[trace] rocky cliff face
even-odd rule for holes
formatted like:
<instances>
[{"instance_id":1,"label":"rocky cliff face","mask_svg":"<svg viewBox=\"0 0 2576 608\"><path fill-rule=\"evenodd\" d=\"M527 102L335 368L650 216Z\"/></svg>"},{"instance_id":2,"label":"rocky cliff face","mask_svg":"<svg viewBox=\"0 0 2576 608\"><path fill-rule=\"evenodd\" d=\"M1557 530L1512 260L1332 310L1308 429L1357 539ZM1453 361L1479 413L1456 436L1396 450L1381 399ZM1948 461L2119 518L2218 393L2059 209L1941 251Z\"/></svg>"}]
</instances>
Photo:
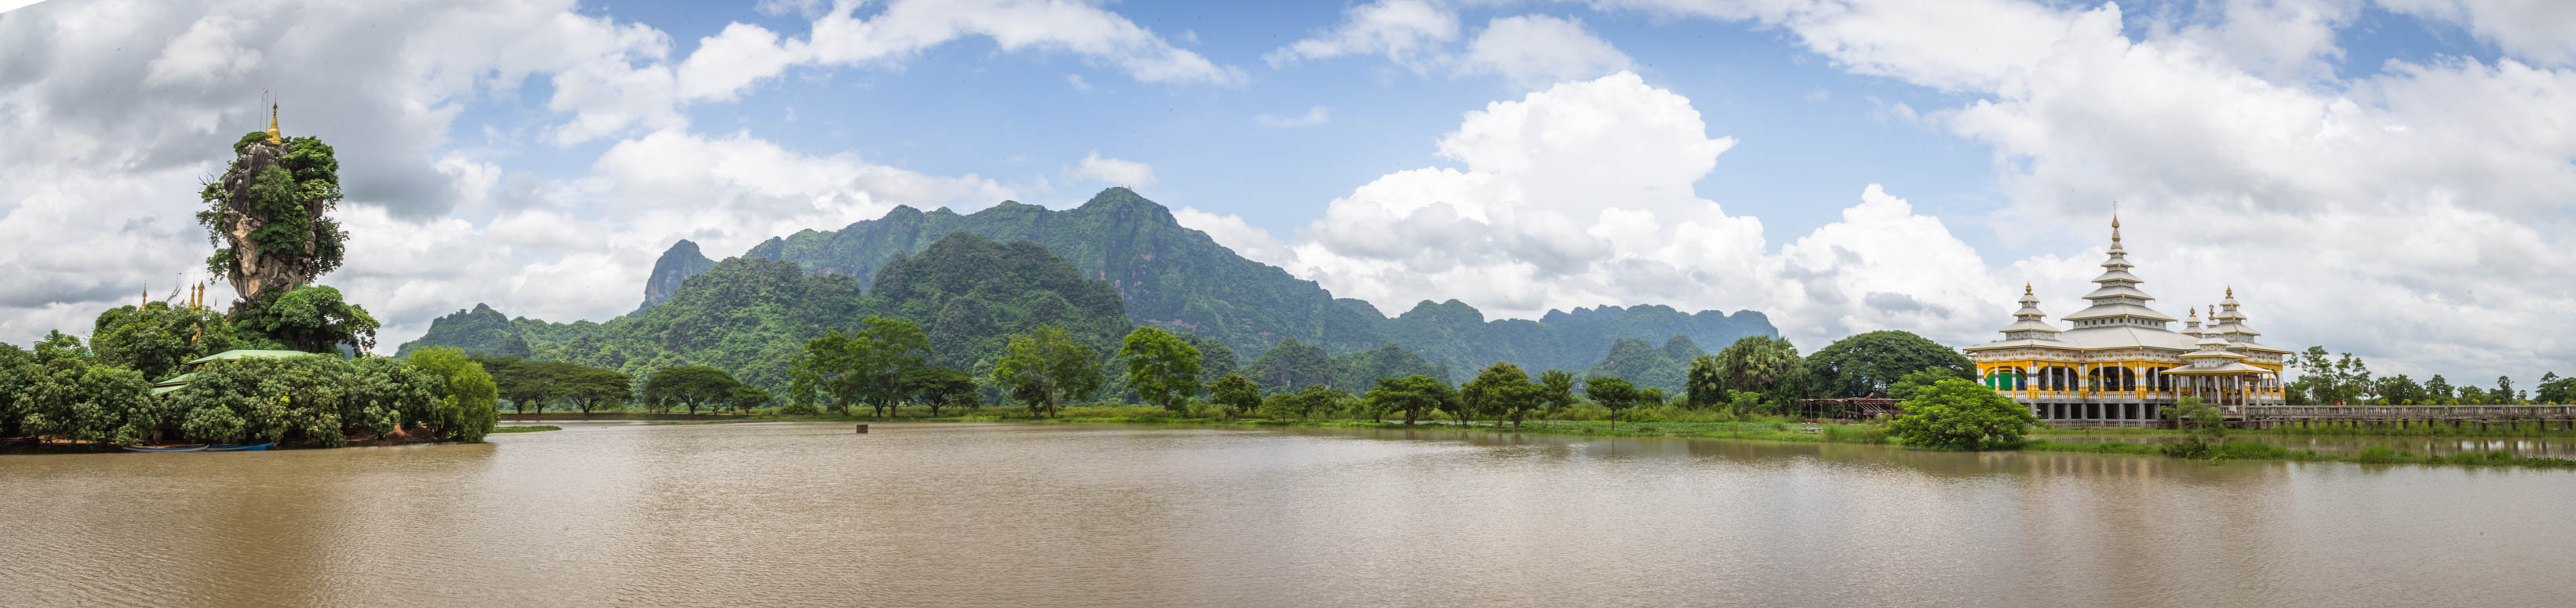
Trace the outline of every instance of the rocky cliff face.
<instances>
[{"instance_id":1,"label":"rocky cliff face","mask_svg":"<svg viewBox=\"0 0 2576 608\"><path fill-rule=\"evenodd\" d=\"M245 299L254 299L266 290L283 290L310 283L313 277L312 255L269 251L253 235L271 224L283 221L306 227L304 242L313 242L312 229L319 224L313 220L321 215L321 205L310 205L296 217L279 218L262 216L269 210L258 208L257 201L277 194L257 191L282 188L292 193L293 179L280 164L285 152L284 145L259 142L243 146L231 166L210 189L216 190L225 202L216 209L222 215L214 225L228 235L231 248L228 278L237 293Z\"/></svg>"},{"instance_id":2,"label":"rocky cliff face","mask_svg":"<svg viewBox=\"0 0 2576 608\"><path fill-rule=\"evenodd\" d=\"M694 241L680 240L659 257L644 287L644 299L636 314L668 300L687 279L714 268L715 262L704 256Z\"/></svg>"}]
</instances>

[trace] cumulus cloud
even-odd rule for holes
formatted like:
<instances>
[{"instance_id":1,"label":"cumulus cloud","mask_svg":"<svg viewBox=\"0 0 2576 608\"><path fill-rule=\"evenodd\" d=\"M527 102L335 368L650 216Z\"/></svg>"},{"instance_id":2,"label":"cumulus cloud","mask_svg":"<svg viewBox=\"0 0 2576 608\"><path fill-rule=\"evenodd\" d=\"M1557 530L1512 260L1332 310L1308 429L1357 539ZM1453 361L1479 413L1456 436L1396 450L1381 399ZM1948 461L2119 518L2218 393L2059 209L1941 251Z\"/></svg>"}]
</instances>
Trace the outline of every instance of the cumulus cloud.
<instances>
[{"instance_id":1,"label":"cumulus cloud","mask_svg":"<svg viewBox=\"0 0 2576 608\"><path fill-rule=\"evenodd\" d=\"M1422 300L1462 299L1495 316L1535 317L1554 307L1657 303L1689 308L1764 310L1794 339L1811 345L1854 332L1899 325L1945 336L1973 336L1993 320L1977 315L2002 289L1974 250L1950 235L1940 220L1916 214L1908 204L1872 184L1843 218L1772 252L1758 218L1731 215L1693 191L1735 140L1711 135L1689 100L1625 72L1593 80L1567 83L1468 113L1438 144L1439 155L1461 168L1420 168L1383 176L1330 203L1324 217L1305 228L1280 264L1345 296L1365 299L1385 309L1403 310ZM1215 217L1183 219L1227 244L1268 251L1264 235L1245 234Z\"/></svg>"},{"instance_id":2,"label":"cumulus cloud","mask_svg":"<svg viewBox=\"0 0 2576 608\"><path fill-rule=\"evenodd\" d=\"M1148 186L1155 182L1152 167L1145 163L1102 157L1095 151L1090 153L1076 166L1068 171L1074 177L1096 180L1121 186L1134 187Z\"/></svg>"},{"instance_id":3,"label":"cumulus cloud","mask_svg":"<svg viewBox=\"0 0 2576 608\"><path fill-rule=\"evenodd\" d=\"M1255 122L1261 126L1275 128L1297 128L1319 126L1330 121L1329 109L1323 106L1313 106L1301 115L1285 116L1269 114L1260 114L1255 117Z\"/></svg>"},{"instance_id":4,"label":"cumulus cloud","mask_svg":"<svg viewBox=\"0 0 2576 608\"><path fill-rule=\"evenodd\" d=\"M2556 117L2576 104L2576 72L2565 68L2568 9L2555 3L2390 1L2388 8L2456 22L2503 49L2506 56L2491 63L2460 57L2388 62L2373 74L2339 79L2316 65L2341 53L2332 34L2351 20L2350 5L2283 0L2239 3L2140 35L2117 5L2065 9L2000 0L1929 5L1856 0L1751 4L1643 0L1615 3L1661 13L1751 21L1789 31L1807 48L1850 70L1968 95L1971 102L1922 111L1927 124L1991 146L2009 205L1987 220L2013 224L2012 234L2095 234L2108 201L2122 202L2133 260L2169 313L2214 300L2231 283L2272 342L2349 349L2396 372L2503 373L2529 377L2576 361L2576 329L2554 321L2576 302L2569 208L2576 198L2576 126ZM2074 309L2085 262L2086 253L2014 262L2004 275L2033 278L2056 314Z\"/></svg>"},{"instance_id":5,"label":"cumulus cloud","mask_svg":"<svg viewBox=\"0 0 2576 608\"><path fill-rule=\"evenodd\" d=\"M1393 62L1421 71L1436 63L1443 47L1459 38L1460 24L1455 13L1444 5L1423 0L1382 0L1346 8L1343 22L1315 36L1293 42L1266 55L1265 60L1275 68L1305 60L1326 59L1357 55L1380 55Z\"/></svg>"},{"instance_id":6,"label":"cumulus cloud","mask_svg":"<svg viewBox=\"0 0 2576 608\"><path fill-rule=\"evenodd\" d=\"M746 43L705 48L701 68L672 67L668 36L649 27L583 15L568 1L369 4L200 4L98 0L38 5L0 15L0 126L34 144L0 151L0 264L14 273L0 288L0 341L24 342L55 328L82 334L98 311L143 297L164 298L186 283L209 280L218 302L232 298L225 283L204 275L205 235L190 219L201 180L222 170L230 141L267 123L257 92L268 87L282 96L286 133L320 135L339 149L347 198L336 213L352 236L347 265L325 279L385 319L384 345L411 339L436 315L487 301L512 313L560 320L605 318L632 309L632 294L660 248L679 238L697 239L717 256L739 251L768 236L875 217L898 204L971 210L1014 195L1010 189L978 176L929 176L843 154L801 154L744 134L709 136L690 133L669 101L725 89L682 89L673 73L766 62ZM514 95L519 82L549 78L554 93L538 101L565 121L531 130L548 141L613 141L583 177L545 179L506 171L494 161L509 149L457 148L447 139L453 120L470 105ZM733 27L715 38L761 42L756 33Z\"/></svg>"},{"instance_id":7,"label":"cumulus cloud","mask_svg":"<svg viewBox=\"0 0 2576 608\"><path fill-rule=\"evenodd\" d=\"M1522 86L1536 86L1566 80L1584 79L1628 69L1632 63L1627 56L1586 30L1579 21L1539 15L1494 18L1470 43L1458 67L1462 74L1498 74Z\"/></svg>"},{"instance_id":8,"label":"cumulus cloud","mask_svg":"<svg viewBox=\"0 0 2576 608\"><path fill-rule=\"evenodd\" d=\"M1584 28L1579 20L1536 14L1493 18L1460 48L1453 48L1460 39L1460 21L1456 9L1446 3L1421 0L1382 0L1348 7L1341 23L1312 37L1295 41L1264 56L1274 69L1309 60L1375 55L1420 74L1440 70L1456 76L1498 75L1520 88L1535 88L1562 81L1586 79L1631 68L1629 57Z\"/></svg>"}]
</instances>

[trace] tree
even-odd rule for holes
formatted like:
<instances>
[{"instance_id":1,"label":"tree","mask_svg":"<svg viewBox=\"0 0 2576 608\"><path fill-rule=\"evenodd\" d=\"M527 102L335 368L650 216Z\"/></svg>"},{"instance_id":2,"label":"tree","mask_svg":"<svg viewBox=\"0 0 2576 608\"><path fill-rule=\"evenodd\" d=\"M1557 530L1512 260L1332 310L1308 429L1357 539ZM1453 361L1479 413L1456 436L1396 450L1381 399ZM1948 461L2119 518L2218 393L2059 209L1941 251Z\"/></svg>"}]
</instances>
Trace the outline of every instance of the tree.
<instances>
[{"instance_id":1,"label":"tree","mask_svg":"<svg viewBox=\"0 0 2576 608\"><path fill-rule=\"evenodd\" d=\"M1953 378L1942 380L1899 405L1908 412L1889 421L1888 433L1910 445L1929 447L1976 450L2019 447L2029 427L2038 421L2028 409L1973 381Z\"/></svg>"},{"instance_id":2,"label":"tree","mask_svg":"<svg viewBox=\"0 0 2576 608\"><path fill-rule=\"evenodd\" d=\"M2407 375L2401 374L2382 379L2376 392L2380 397L2382 404L2394 404L2411 405L2423 403L2426 398L2423 388Z\"/></svg>"},{"instance_id":3,"label":"tree","mask_svg":"<svg viewBox=\"0 0 2576 608\"><path fill-rule=\"evenodd\" d=\"M644 389L646 402L655 405L655 409L667 411L673 403L684 405L692 416L700 407L723 404L733 395L732 388L741 383L723 370L702 366L678 366L660 369L650 376Z\"/></svg>"},{"instance_id":4,"label":"tree","mask_svg":"<svg viewBox=\"0 0 2576 608\"><path fill-rule=\"evenodd\" d=\"M432 425L441 440L465 443L480 443L496 424L498 390L495 378L460 349L450 347L431 347L412 352L406 359L409 364L439 379L441 388Z\"/></svg>"},{"instance_id":5,"label":"tree","mask_svg":"<svg viewBox=\"0 0 2576 608\"><path fill-rule=\"evenodd\" d=\"M313 285L272 292L236 304L232 319L235 324L269 337L293 349L307 352L330 353L345 347L355 353L363 354L372 350L379 323L364 308L344 301L340 292L333 287Z\"/></svg>"},{"instance_id":6,"label":"tree","mask_svg":"<svg viewBox=\"0 0 2576 608\"><path fill-rule=\"evenodd\" d=\"M1276 394L1265 401L1263 407L1273 418L1288 418L1307 419L1319 414L1328 415L1343 408L1353 398L1348 392L1322 385L1312 385L1293 393Z\"/></svg>"},{"instance_id":7,"label":"tree","mask_svg":"<svg viewBox=\"0 0 2576 608\"><path fill-rule=\"evenodd\" d=\"M930 408L933 417L938 417L943 407L953 406L976 407L980 405L974 376L967 371L944 367L923 367L908 372L902 383L916 391L916 399Z\"/></svg>"},{"instance_id":8,"label":"tree","mask_svg":"<svg viewBox=\"0 0 2576 608\"><path fill-rule=\"evenodd\" d=\"M991 378L1014 398L1028 405L1033 412L1042 416L1053 417L1064 401L1088 399L1099 389L1103 380L1093 347L1074 340L1066 330L1042 323L1030 333L1011 336L1003 356L996 364Z\"/></svg>"},{"instance_id":9,"label":"tree","mask_svg":"<svg viewBox=\"0 0 2576 608\"><path fill-rule=\"evenodd\" d=\"M1229 373L1219 377L1210 384L1209 389L1211 401L1228 408L1235 416L1243 416L1260 406L1262 401L1261 388L1242 375Z\"/></svg>"},{"instance_id":10,"label":"tree","mask_svg":"<svg viewBox=\"0 0 2576 608\"><path fill-rule=\"evenodd\" d=\"M1542 388L1541 399L1550 414L1563 408L1574 405L1578 402L1572 391L1575 383L1573 374L1560 370L1550 369L1543 372L1539 378L1539 383ZM1686 340L1685 336L1676 338Z\"/></svg>"},{"instance_id":11,"label":"tree","mask_svg":"<svg viewBox=\"0 0 2576 608\"><path fill-rule=\"evenodd\" d=\"M906 373L926 365L927 338L918 324L904 320L871 316L862 321L864 327L850 337L851 354L841 360L849 366L848 377L856 382L858 396L869 403L879 417L887 416L888 410L915 392L902 382Z\"/></svg>"},{"instance_id":12,"label":"tree","mask_svg":"<svg viewBox=\"0 0 2576 608\"><path fill-rule=\"evenodd\" d=\"M1466 403L1466 410L1491 414L1499 421L1510 420L1516 429L1524 416L1538 407L1543 398L1544 386L1531 382L1527 374L1518 367L1509 363L1497 363L1488 367L1461 389L1461 400Z\"/></svg>"},{"instance_id":13,"label":"tree","mask_svg":"<svg viewBox=\"0 0 2576 608\"><path fill-rule=\"evenodd\" d=\"M232 146L237 157L218 178L204 185L200 194L207 207L195 215L216 250L205 262L210 273L227 278L245 301L259 302L274 294L302 287L337 268L342 262L347 234L329 214L342 198L334 149L312 137L281 138L267 132L253 132L242 137Z\"/></svg>"},{"instance_id":14,"label":"tree","mask_svg":"<svg viewBox=\"0 0 2576 608\"><path fill-rule=\"evenodd\" d=\"M1447 382L1449 373L1445 365L1434 363L1393 343L1386 343L1375 349L1360 351L1329 357L1332 385L1338 387L1372 387L1378 379L1414 375L1424 375Z\"/></svg>"},{"instance_id":15,"label":"tree","mask_svg":"<svg viewBox=\"0 0 2576 608\"><path fill-rule=\"evenodd\" d=\"M1118 353L1126 362L1130 386L1151 403L1169 410L1177 411L1179 405L1202 390L1198 378L1202 364L1202 353L1181 338L1160 328L1144 326L1137 328L1127 335Z\"/></svg>"},{"instance_id":16,"label":"tree","mask_svg":"<svg viewBox=\"0 0 2576 608\"><path fill-rule=\"evenodd\" d=\"M160 419L159 404L146 395L151 383L134 370L99 364L78 339L55 331L36 344L31 362L19 365L21 389L2 398L15 399L24 433L63 440L91 442L103 445L135 445L152 440Z\"/></svg>"},{"instance_id":17,"label":"tree","mask_svg":"<svg viewBox=\"0 0 2576 608\"><path fill-rule=\"evenodd\" d=\"M2544 375L2534 394L2534 400L2539 403L2558 404L2566 404L2576 400L2576 377L2563 378L2552 372Z\"/></svg>"},{"instance_id":18,"label":"tree","mask_svg":"<svg viewBox=\"0 0 2576 608\"><path fill-rule=\"evenodd\" d=\"M2199 458L2207 455L2212 447L2221 443L2225 432L2224 413L2217 408L2209 406L2199 397L2186 397L2179 400L2171 407L2165 409L2164 414L2175 422L2177 427L2187 429L2183 440L2165 445L2162 450L2169 456L2187 458Z\"/></svg>"},{"instance_id":19,"label":"tree","mask_svg":"<svg viewBox=\"0 0 2576 608\"><path fill-rule=\"evenodd\" d=\"M1835 342L1808 356L1805 361L1823 395L1836 398L1865 396L1883 391L1883 387L1892 386L1903 376L1927 369L1941 369L1960 379L1975 379L1974 363L1958 351L1909 332L1894 330L1883 330L1854 335Z\"/></svg>"},{"instance_id":20,"label":"tree","mask_svg":"<svg viewBox=\"0 0 2576 608\"><path fill-rule=\"evenodd\" d=\"M2511 378L2507 376L2498 376L2496 388L2489 392L2492 401L2496 401L2500 405L2511 405L2516 401L2516 395Z\"/></svg>"},{"instance_id":21,"label":"tree","mask_svg":"<svg viewBox=\"0 0 2576 608\"><path fill-rule=\"evenodd\" d=\"M282 347L255 334L239 333L219 312L149 301L141 306L121 306L102 313L95 320L89 345L99 363L133 369L150 379L163 379L176 375L184 362L209 355L239 348L273 349Z\"/></svg>"},{"instance_id":22,"label":"tree","mask_svg":"<svg viewBox=\"0 0 2576 608\"><path fill-rule=\"evenodd\" d=\"M1747 336L1717 353L1720 375L1726 379L1727 389L1731 391L1762 393L1777 407L1796 397L1804 386L1804 361L1790 340L1773 336Z\"/></svg>"},{"instance_id":23,"label":"tree","mask_svg":"<svg viewBox=\"0 0 2576 608\"><path fill-rule=\"evenodd\" d=\"M1716 405L1729 403L1731 399L1726 388L1726 380L1716 355L1704 355L1693 357L1686 373L1686 402L1692 409L1701 409Z\"/></svg>"},{"instance_id":24,"label":"tree","mask_svg":"<svg viewBox=\"0 0 2576 608\"><path fill-rule=\"evenodd\" d=\"M611 370L565 363L551 367L552 394L568 402L586 416L597 412L621 409L624 403L632 398L632 379L628 375ZM727 374L725 380L732 380Z\"/></svg>"},{"instance_id":25,"label":"tree","mask_svg":"<svg viewBox=\"0 0 2576 608\"><path fill-rule=\"evenodd\" d=\"M1620 412L1636 404L1640 394L1632 383L1622 378L1599 376L1587 379L1586 396L1599 405L1611 411L1614 428Z\"/></svg>"},{"instance_id":26,"label":"tree","mask_svg":"<svg viewBox=\"0 0 2576 608\"><path fill-rule=\"evenodd\" d=\"M752 409L768 404L773 398L771 394L764 390L745 384L737 383L727 391L724 403L735 409L738 415L749 415Z\"/></svg>"},{"instance_id":27,"label":"tree","mask_svg":"<svg viewBox=\"0 0 2576 608\"><path fill-rule=\"evenodd\" d=\"M1912 399L1923 391L1936 386L1940 380L1956 378L1955 374L1947 368L1934 367L1902 375L1893 385L1888 388L1887 396L1898 399Z\"/></svg>"},{"instance_id":28,"label":"tree","mask_svg":"<svg viewBox=\"0 0 2576 608\"><path fill-rule=\"evenodd\" d=\"M806 343L804 352L794 363L796 383L803 387L799 395L808 395L817 386L826 393L833 408L840 415L849 415L849 405L857 400L862 385L856 372L860 364L855 361L859 347L850 336L831 329L820 337L811 339Z\"/></svg>"},{"instance_id":29,"label":"tree","mask_svg":"<svg viewBox=\"0 0 2576 608\"><path fill-rule=\"evenodd\" d=\"M1366 398L1372 406L1382 411L1402 412L1406 426L1414 425L1420 416L1428 412L1449 407L1459 399L1458 392L1443 381L1424 375L1412 375L1400 378L1383 378L1378 381L1378 387L1368 391Z\"/></svg>"},{"instance_id":30,"label":"tree","mask_svg":"<svg viewBox=\"0 0 2576 608\"><path fill-rule=\"evenodd\" d=\"M2454 388L2441 374L2435 374L2423 384L2428 403L2443 403L2450 402L2455 396Z\"/></svg>"}]
</instances>

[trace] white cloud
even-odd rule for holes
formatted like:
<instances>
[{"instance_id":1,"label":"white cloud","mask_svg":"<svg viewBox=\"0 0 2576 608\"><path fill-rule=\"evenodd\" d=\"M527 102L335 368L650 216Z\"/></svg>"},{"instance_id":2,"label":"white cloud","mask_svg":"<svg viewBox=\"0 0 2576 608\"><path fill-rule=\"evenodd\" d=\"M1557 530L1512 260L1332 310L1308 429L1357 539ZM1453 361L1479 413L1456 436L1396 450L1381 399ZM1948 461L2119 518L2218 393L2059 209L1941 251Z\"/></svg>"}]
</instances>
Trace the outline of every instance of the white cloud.
<instances>
[{"instance_id":1,"label":"white cloud","mask_svg":"<svg viewBox=\"0 0 2576 608\"><path fill-rule=\"evenodd\" d=\"M1584 29L1580 22L1540 14L1494 18L1471 42L1458 67L1461 74L1498 74L1521 86L1539 86L1560 81L1586 79L1630 68L1631 62L1626 55Z\"/></svg>"},{"instance_id":2,"label":"white cloud","mask_svg":"<svg viewBox=\"0 0 2576 608\"><path fill-rule=\"evenodd\" d=\"M1381 55L1390 61L1420 71L1432 65L1445 45L1456 40L1460 30L1459 20L1453 11L1439 4L1422 0L1382 0L1348 8L1340 25L1313 37L1295 41L1264 56L1273 68L1293 64L1299 61L1325 59L1356 55Z\"/></svg>"},{"instance_id":3,"label":"white cloud","mask_svg":"<svg viewBox=\"0 0 2576 608\"><path fill-rule=\"evenodd\" d=\"M1782 28L1839 66L1973 97L1958 107L1923 111L1926 123L1992 146L2009 206L1983 221L2012 225L2009 234L2073 234L2092 242L2107 202L2121 200L2137 270L2170 313L2210 302L2230 283L2274 344L2349 349L2393 372L2531 376L2576 362L2576 328L2555 321L2576 304L2570 205L2576 205L2576 125L2557 118L2576 103L2576 72L2559 66L2569 57L2564 37L2535 35L2568 24L2564 3L2383 2L2393 8L2460 22L2504 49L2508 57L2491 63L2449 56L2425 63L2389 62L2376 74L2339 80L2318 63L2339 54L2333 33L2351 20L2351 5L2289 1L2238 3L2132 39L2119 6L2064 10L2017 2L1942 3L1936 16L1920 3L1859 1L1749 3L1621 2L1659 12L1751 20ZM2051 312L2071 312L2093 251L2014 262L2002 276L2034 279Z\"/></svg>"},{"instance_id":4,"label":"white cloud","mask_svg":"<svg viewBox=\"0 0 2576 608\"><path fill-rule=\"evenodd\" d=\"M1076 177L1101 181L1120 186L1133 187L1149 186L1156 181L1152 167L1145 163L1102 157L1095 151L1088 154L1079 164L1067 172Z\"/></svg>"},{"instance_id":5,"label":"white cloud","mask_svg":"<svg viewBox=\"0 0 2576 608\"><path fill-rule=\"evenodd\" d=\"M1339 296L1365 299L1384 309L1403 310L1422 300L1462 299L1497 317L1537 317L1552 308L1654 302L1690 309L1763 309L1791 337L1813 348L1828 339L1896 324L1950 337L1983 332L1983 306L2001 289L1975 251L1948 234L1946 227L1872 185L1844 218L1771 253L1758 219L1729 215L1693 190L1734 140L1708 137L1699 113L1683 97L1622 73L1588 81L1562 84L1471 113L1437 145L1441 156L1463 164L1463 169L1423 168L1387 174L1330 203L1325 216L1304 229L1285 258L1266 258L1321 283ZM1231 246L1270 252L1266 237L1210 215L1183 219Z\"/></svg>"},{"instance_id":6,"label":"white cloud","mask_svg":"<svg viewBox=\"0 0 2576 608\"><path fill-rule=\"evenodd\" d=\"M1302 114L1291 116L1283 116L1268 114L1260 114L1255 117L1255 122L1261 126L1275 128L1298 128L1319 126L1330 122L1329 109L1323 106L1313 106Z\"/></svg>"},{"instance_id":7,"label":"white cloud","mask_svg":"<svg viewBox=\"0 0 2576 608\"><path fill-rule=\"evenodd\" d=\"M2548 0L2377 0L2378 4L2393 11L2450 22L2466 28L2480 38L2496 44L2506 53L2538 62L2563 66L2576 64L2576 30L2576 3Z\"/></svg>"},{"instance_id":8,"label":"white cloud","mask_svg":"<svg viewBox=\"0 0 2576 608\"><path fill-rule=\"evenodd\" d=\"M1093 90L1093 86L1078 74L1069 74L1065 76L1068 84L1077 91L1082 92L1089 92Z\"/></svg>"}]
</instances>

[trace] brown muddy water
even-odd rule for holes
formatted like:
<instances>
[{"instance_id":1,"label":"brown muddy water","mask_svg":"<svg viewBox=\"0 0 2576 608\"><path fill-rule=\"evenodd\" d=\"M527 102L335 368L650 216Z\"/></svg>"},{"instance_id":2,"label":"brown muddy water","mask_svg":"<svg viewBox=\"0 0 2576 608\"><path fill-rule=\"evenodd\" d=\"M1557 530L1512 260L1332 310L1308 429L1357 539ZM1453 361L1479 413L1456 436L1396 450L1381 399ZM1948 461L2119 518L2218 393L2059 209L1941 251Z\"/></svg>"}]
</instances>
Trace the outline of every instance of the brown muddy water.
<instances>
[{"instance_id":1,"label":"brown muddy water","mask_svg":"<svg viewBox=\"0 0 2576 608\"><path fill-rule=\"evenodd\" d=\"M181 605L246 606L800 606L1838 606L2565 605L2576 596L2576 471L2270 462L2222 463L2090 454L1914 452L1890 447L1417 431L994 424L879 424L863 436L840 424L774 423L675 426L568 423L564 431L492 436L492 444L241 453L0 456L0 604L16 606Z\"/></svg>"},{"instance_id":2,"label":"brown muddy water","mask_svg":"<svg viewBox=\"0 0 2576 608\"><path fill-rule=\"evenodd\" d=\"M2240 431L2226 434L2223 440L2228 442L2249 441L2279 445L2291 450L2311 450L2321 454L2350 456L2370 447L2382 447L2422 455L2443 455L2505 451L2517 456L2576 459L2576 437L2557 436L2541 437L2405 436L2273 434L2258 431ZM2074 443L2126 442L2133 443L2167 443L2182 440L2176 435L2053 433L2034 437L2051 441Z\"/></svg>"}]
</instances>

